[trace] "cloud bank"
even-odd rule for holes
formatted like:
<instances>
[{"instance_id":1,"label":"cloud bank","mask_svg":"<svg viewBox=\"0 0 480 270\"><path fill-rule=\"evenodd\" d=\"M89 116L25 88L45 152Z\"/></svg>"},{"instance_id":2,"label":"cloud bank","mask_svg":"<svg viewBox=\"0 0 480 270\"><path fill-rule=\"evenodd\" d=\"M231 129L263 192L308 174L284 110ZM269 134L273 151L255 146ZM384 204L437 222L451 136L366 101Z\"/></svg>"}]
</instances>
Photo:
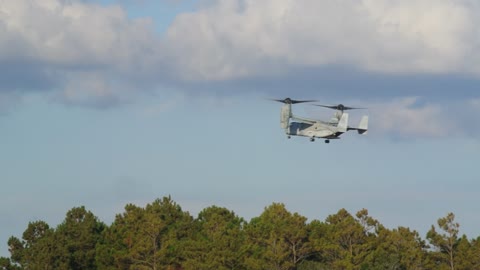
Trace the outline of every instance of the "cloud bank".
<instances>
[{"instance_id":1,"label":"cloud bank","mask_svg":"<svg viewBox=\"0 0 480 270\"><path fill-rule=\"evenodd\" d=\"M201 80L221 80L287 70L292 67L342 65L369 72L411 74L419 73L436 74L459 72L476 76L480 75L480 60L477 50L480 44L480 32L476 26L480 23L480 19L477 15L480 11L479 1L419 0L396 1L392 0L341 0L337 1L325 0L304 0L300 1L286 0L222 0L196 12L179 15L167 32L167 42L172 53L176 58L179 70L188 71L182 73L184 79Z\"/></svg>"},{"instance_id":2,"label":"cloud bank","mask_svg":"<svg viewBox=\"0 0 480 270\"><path fill-rule=\"evenodd\" d=\"M102 5L91 1L69 0L0 0L0 105L3 110L26 93L40 92L53 99L67 104L104 108L131 102L139 95L168 88L187 93L231 93L280 97L327 97L331 100L357 99L378 108L371 113L389 108L388 112L376 115L379 129L408 136L439 136L447 126L451 134L476 133L480 130L471 120L472 112L478 112L478 86L480 79L480 22L480 2L472 0L360 0L219 0L207 1L195 11L178 14L165 33L156 33L154 27L155 11L147 18L131 19L120 0L111 5ZM453 99L455 104L446 106Z\"/></svg>"},{"instance_id":3,"label":"cloud bank","mask_svg":"<svg viewBox=\"0 0 480 270\"><path fill-rule=\"evenodd\" d=\"M140 80L151 75L160 56L158 38L153 33L151 20L147 19L131 20L120 6L105 6L77 1L55 0L36 1L22 0L2 0L0 4L0 78L8 83L0 85L0 91L7 92L56 90L63 100L74 102L87 102L89 98L103 100L110 95L114 100L121 89L110 90L107 86L113 84L137 84L134 80Z\"/></svg>"}]
</instances>

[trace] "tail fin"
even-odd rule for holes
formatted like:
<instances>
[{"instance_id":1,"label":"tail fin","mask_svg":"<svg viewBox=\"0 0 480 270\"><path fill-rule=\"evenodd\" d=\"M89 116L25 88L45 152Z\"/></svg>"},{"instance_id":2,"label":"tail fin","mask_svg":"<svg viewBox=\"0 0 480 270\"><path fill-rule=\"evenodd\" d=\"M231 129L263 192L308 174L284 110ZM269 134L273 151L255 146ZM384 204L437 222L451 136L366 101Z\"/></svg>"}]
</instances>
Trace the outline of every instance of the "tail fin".
<instances>
[{"instance_id":1,"label":"tail fin","mask_svg":"<svg viewBox=\"0 0 480 270\"><path fill-rule=\"evenodd\" d=\"M368 132L368 116L363 116L360 122L359 126L357 130L359 134L364 134L365 136Z\"/></svg>"},{"instance_id":2,"label":"tail fin","mask_svg":"<svg viewBox=\"0 0 480 270\"><path fill-rule=\"evenodd\" d=\"M337 131L345 133L347 131L348 127L348 113L343 113L338 123L337 127Z\"/></svg>"}]
</instances>

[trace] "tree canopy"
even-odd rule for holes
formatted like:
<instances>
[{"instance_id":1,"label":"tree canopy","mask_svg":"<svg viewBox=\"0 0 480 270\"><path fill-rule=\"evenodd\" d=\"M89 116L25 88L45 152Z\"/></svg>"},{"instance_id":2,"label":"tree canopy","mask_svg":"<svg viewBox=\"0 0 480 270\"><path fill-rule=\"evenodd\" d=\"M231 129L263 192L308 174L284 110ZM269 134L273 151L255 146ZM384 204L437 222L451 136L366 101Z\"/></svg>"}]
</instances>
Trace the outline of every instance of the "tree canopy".
<instances>
[{"instance_id":1,"label":"tree canopy","mask_svg":"<svg viewBox=\"0 0 480 270\"><path fill-rule=\"evenodd\" d=\"M300 214L288 211L284 204L274 203L266 207L259 216L247 221L224 207L211 206L204 209L194 218L169 197L164 197L142 207L131 204L126 205L123 213L117 215L112 224L106 225L84 207L75 207L68 211L63 222L54 228L42 220L30 222L20 238L13 236L7 241L10 257L0 257L0 270L43 269L82 269L187 270L191 269L220 270L236 269L313 270L337 269L342 270L387 269L399 270L414 269L446 269L451 270L480 269L480 238L468 239L465 235L459 236L459 225L453 213L448 213L434 224L423 240L417 231L404 227L389 229L370 216L367 209L361 209L354 215L343 209L327 217L325 221L315 220L310 221Z\"/></svg>"}]
</instances>

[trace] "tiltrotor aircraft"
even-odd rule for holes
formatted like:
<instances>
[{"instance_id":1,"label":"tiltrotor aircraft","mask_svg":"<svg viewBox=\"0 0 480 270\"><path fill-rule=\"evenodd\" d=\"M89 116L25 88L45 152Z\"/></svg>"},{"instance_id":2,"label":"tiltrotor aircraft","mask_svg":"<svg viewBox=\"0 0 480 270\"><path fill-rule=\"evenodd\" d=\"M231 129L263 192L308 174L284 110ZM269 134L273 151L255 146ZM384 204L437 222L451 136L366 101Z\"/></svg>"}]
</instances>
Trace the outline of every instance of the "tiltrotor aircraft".
<instances>
[{"instance_id":1,"label":"tiltrotor aircraft","mask_svg":"<svg viewBox=\"0 0 480 270\"><path fill-rule=\"evenodd\" d=\"M325 143L329 143L331 139L340 139L340 135L350 130L356 130L360 134L367 134L368 128L368 116L363 116L358 127L356 128L348 126L348 122L349 114L343 111L355 109L364 109L362 108L358 108L348 107L341 104L332 106L312 104L312 105L333 109L337 111L329 121L324 121L299 117L292 114L292 105L294 104L310 102L317 102L314 100L295 100L288 98L284 99L271 99L274 101L284 103L281 109L281 116L280 120L281 126L285 131L289 139L292 136L302 136L309 137L312 142L317 138L325 139ZM293 121L289 122L291 118Z\"/></svg>"}]
</instances>

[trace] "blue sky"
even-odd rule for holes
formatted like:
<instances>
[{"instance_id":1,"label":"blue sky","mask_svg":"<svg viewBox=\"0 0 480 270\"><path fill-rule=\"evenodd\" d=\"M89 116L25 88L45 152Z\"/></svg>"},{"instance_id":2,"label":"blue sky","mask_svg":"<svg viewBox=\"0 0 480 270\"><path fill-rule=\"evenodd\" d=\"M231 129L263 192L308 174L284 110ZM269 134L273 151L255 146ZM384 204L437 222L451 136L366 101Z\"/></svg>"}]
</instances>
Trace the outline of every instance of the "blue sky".
<instances>
[{"instance_id":1,"label":"blue sky","mask_svg":"<svg viewBox=\"0 0 480 270\"><path fill-rule=\"evenodd\" d=\"M475 27L480 6L473 1L352 1L260 1L245 0L191 1L71 1L53 0L38 2L11 0L0 4L0 131L0 156L2 188L0 192L0 256L8 255L6 243L9 235L21 236L29 221L41 219L56 227L72 207L83 205L109 224L128 202L143 205L168 194L192 215L210 205L225 206L246 219L259 215L271 202L284 202L288 208L312 219L323 219L344 207L352 213L364 208L387 227L408 226L419 231L423 237L432 224L449 212L454 212L463 232L470 237L479 237L478 197L479 183L478 162L480 126L477 116L480 112L480 72L478 48L480 37ZM329 145L300 138L287 139L279 126L279 105L264 99L287 97L317 99L324 103L369 107L371 129L367 137L350 133ZM309 106L295 106L295 113L311 117L329 117L332 112ZM352 112L353 123L359 120L360 112Z\"/></svg>"}]
</instances>

